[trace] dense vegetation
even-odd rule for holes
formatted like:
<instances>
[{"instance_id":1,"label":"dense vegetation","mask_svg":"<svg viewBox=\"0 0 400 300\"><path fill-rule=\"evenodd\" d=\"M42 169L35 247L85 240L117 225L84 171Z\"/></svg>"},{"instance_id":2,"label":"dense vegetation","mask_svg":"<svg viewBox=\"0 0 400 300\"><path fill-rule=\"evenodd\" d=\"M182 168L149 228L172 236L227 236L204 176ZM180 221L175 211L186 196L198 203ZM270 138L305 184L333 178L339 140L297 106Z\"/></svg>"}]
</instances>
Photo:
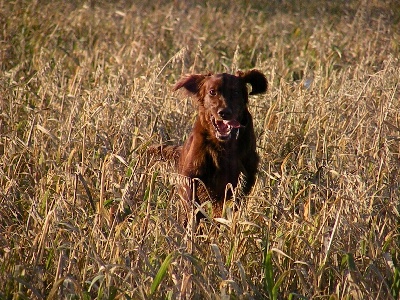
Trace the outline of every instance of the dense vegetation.
<instances>
[{"instance_id":1,"label":"dense vegetation","mask_svg":"<svg viewBox=\"0 0 400 300\"><path fill-rule=\"evenodd\" d=\"M0 299L399 299L400 287L400 87L400 7L396 1L198 1L118 1L111 4L106 1L69 1L12 0L0 3ZM227 72L257 68L266 74L270 84L268 94L250 97L250 110L254 116L261 162L256 186L234 215L228 208L224 218L204 221L199 230L182 222L182 205L174 188L179 179L173 168L148 156L145 151L148 145L168 140L179 144L186 138L196 114L195 106L185 95L171 92L172 85L183 73Z\"/></svg>"}]
</instances>

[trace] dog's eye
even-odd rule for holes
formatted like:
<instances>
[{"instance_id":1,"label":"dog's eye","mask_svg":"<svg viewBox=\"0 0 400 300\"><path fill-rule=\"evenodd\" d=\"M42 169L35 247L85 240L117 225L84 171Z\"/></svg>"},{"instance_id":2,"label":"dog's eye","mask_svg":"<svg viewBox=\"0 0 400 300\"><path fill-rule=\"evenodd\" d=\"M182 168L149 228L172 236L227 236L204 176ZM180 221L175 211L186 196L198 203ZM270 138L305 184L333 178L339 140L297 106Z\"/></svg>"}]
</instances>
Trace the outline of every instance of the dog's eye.
<instances>
[{"instance_id":1,"label":"dog's eye","mask_svg":"<svg viewBox=\"0 0 400 300\"><path fill-rule=\"evenodd\" d=\"M217 91L215 89L211 89L210 88L209 93L211 96L216 96L217 95Z\"/></svg>"}]
</instances>

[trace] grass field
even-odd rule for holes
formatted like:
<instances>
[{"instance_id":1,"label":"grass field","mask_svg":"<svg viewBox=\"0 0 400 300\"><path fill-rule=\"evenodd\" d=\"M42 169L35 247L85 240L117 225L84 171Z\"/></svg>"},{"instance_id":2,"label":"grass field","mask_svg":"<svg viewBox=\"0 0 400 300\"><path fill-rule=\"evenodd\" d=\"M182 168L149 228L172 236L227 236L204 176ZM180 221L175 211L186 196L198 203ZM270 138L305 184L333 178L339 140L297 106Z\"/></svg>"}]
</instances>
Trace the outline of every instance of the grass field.
<instances>
[{"instance_id":1,"label":"grass field","mask_svg":"<svg viewBox=\"0 0 400 300\"><path fill-rule=\"evenodd\" d=\"M397 1L245 1L124 1L85 1L2 0L0 9L0 299L400 299L400 7ZM175 143L184 142L196 115L195 105L184 94L171 92L171 87L183 73L228 72L257 68L266 74L270 85L266 95L250 97L250 110L254 116L260 165L256 185L235 214L228 209L223 218L205 221L199 233L182 223L182 205L174 188L177 176L169 165L150 158L145 151L148 146L168 139Z\"/></svg>"}]
</instances>

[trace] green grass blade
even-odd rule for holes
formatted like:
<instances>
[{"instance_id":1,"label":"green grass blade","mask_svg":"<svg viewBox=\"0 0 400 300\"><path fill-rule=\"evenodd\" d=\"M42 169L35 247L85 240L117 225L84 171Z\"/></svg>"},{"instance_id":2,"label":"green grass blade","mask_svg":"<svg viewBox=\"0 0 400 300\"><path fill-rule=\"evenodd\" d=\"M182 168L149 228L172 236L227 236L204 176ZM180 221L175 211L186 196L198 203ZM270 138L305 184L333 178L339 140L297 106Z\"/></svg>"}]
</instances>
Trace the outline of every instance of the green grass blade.
<instances>
[{"instance_id":1,"label":"green grass blade","mask_svg":"<svg viewBox=\"0 0 400 300\"><path fill-rule=\"evenodd\" d=\"M150 293L151 295L155 293L160 284L166 275L167 273L168 268L173 260L176 256L176 252L172 252L166 257L164 261L161 265L153 281L150 289Z\"/></svg>"},{"instance_id":2,"label":"green grass blade","mask_svg":"<svg viewBox=\"0 0 400 300\"><path fill-rule=\"evenodd\" d=\"M272 255L272 251L269 251L265 256L263 265L264 271L264 289L268 292L270 299L274 299L273 296L274 280L273 276Z\"/></svg>"}]
</instances>

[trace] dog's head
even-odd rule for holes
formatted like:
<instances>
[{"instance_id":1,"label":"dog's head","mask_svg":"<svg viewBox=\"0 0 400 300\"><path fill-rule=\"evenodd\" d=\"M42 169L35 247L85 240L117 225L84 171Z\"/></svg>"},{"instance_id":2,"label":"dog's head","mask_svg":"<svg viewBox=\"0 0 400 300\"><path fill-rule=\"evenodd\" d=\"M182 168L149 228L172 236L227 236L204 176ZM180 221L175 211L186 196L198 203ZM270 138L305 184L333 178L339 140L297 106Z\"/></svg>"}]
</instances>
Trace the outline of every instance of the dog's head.
<instances>
[{"instance_id":1,"label":"dog's head","mask_svg":"<svg viewBox=\"0 0 400 300\"><path fill-rule=\"evenodd\" d=\"M207 126L208 132L214 132L216 139L222 141L231 140L234 132L238 133L239 128L246 126L248 120L246 120L247 115L248 91L247 84L251 84L252 88L250 95L264 93L267 89L268 84L267 80L263 74L257 70L253 70L246 72L238 72L234 75L225 73L204 75L198 74L189 75L182 78L175 84L174 91L183 87L192 95L197 97L199 104L199 113L203 123L203 126Z\"/></svg>"}]
</instances>

